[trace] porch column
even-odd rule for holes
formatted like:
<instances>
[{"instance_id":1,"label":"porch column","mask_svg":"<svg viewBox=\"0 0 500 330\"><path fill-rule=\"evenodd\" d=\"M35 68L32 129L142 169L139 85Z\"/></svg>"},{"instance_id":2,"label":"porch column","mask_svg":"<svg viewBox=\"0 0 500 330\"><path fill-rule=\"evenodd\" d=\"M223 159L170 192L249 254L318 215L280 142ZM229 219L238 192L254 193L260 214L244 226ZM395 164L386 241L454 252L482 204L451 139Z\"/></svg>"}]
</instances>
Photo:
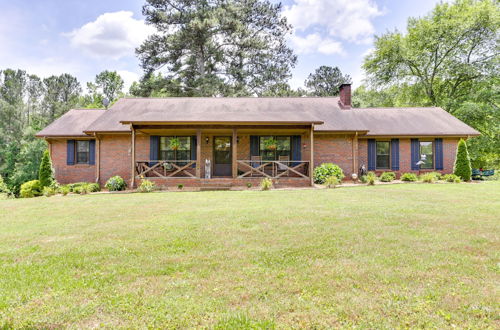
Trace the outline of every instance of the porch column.
<instances>
[{"instance_id":1,"label":"porch column","mask_svg":"<svg viewBox=\"0 0 500 330\"><path fill-rule=\"evenodd\" d=\"M235 128L233 128L232 133L232 177L235 178L237 177L237 171L238 167L237 160L237 129Z\"/></svg>"},{"instance_id":2,"label":"porch column","mask_svg":"<svg viewBox=\"0 0 500 330\"><path fill-rule=\"evenodd\" d=\"M96 147L95 145L96 151L96 159L95 163L96 169L96 182L99 183L100 179L100 141L99 137L95 132L94 135L96 139Z\"/></svg>"},{"instance_id":3,"label":"porch column","mask_svg":"<svg viewBox=\"0 0 500 330\"><path fill-rule=\"evenodd\" d=\"M135 187L134 186L135 180L135 129L131 123L131 125L131 170L131 188Z\"/></svg>"},{"instance_id":4,"label":"porch column","mask_svg":"<svg viewBox=\"0 0 500 330\"><path fill-rule=\"evenodd\" d=\"M196 153L197 157L196 158L196 176L197 178L201 178L201 165L202 161L201 156L201 146L202 142L201 137L201 129L198 129L196 133L197 144L195 145L197 146Z\"/></svg>"},{"instance_id":5,"label":"porch column","mask_svg":"<svg viewBox=\"0 0 500 330\"><path fill-rule=\"evenodd\" d=\"M352 167L353 165L352 174L357 174L358 164L358 132L355 132L355 134L353 138L352 150L353 158L352 157L353 161Z\"/></svg>"},{"instance_id":6,"label":"porch column","mask_svg":"<svg viewBox=\"0 0 500 330\"><path fill-rule=\"evenodd\" d=\"M310 167L309 171L310 181L311 186L315 185L314 184L313 176L314 164L314 124L311 125L310 134Z\"/></svg>"}]
</instances>

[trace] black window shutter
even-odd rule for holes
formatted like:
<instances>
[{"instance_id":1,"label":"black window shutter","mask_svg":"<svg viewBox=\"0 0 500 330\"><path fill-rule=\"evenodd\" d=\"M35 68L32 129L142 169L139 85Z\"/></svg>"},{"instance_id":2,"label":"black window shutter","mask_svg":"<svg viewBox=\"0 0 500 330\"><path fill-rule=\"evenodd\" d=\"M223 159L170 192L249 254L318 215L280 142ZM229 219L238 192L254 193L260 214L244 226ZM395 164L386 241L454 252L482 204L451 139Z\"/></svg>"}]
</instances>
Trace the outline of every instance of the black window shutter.
<instances>
[{"instance_id":1,"label":"black window shutter","mask_svg":"<svg viewBox=\"0 0 500 330\"><path fill-rule=\"evenodd\" d=\"M370 171L374 171L376 168L376 144L375 139L368 139L368 170Z\"/></svg>"},{"instance_id":2,"label":"black window shutter","mask_svg":"<svg viewBox=\"0 0 500 330\"><path fill-rule=\"evenodd\" d=\"M301 154L301 135L293 135L295 136L291 136L291 150L292 154L291 156L291 160L299 161L302 159ZM292 166L296 166L300 164L301 163L292 163Z\"/></svg>"},{"instance_id":3,"label":"black window shutter","mask_svg":"<svg viewBox=\"0 0 500 330\"><path fill-rule=\"evenodd\" d=\"M197 136L191 136L191 156L191 160L197 160ZM196 166L196 164L194 164L190 167L195 168Z\"/></svg>"},{"instance_id":4,"label":"black window shutter","mask_svg":"<svg viewBox=\"0 0 500 330\"><path fill-rule=\"evenodd\" d=\"M91 165L95 165L95 155L96 157L95 151L96 141L94 140L90 140L89 143L89 164Z\"/></svg>"},{"instance_id":5,"label":"black window shutter","mask_svg":"<svg viewBox=\"0 0 500 330\"><path fill-rule=\"evenodd\" d=\"M435 169L438 170L442 170L444 169L443 158L443 139L441 138L436 138L435 141Z\"/></svg>"},{"instance_id":6,"label":"black window shutter","mask_svg":"<svg viewBox=\"0 0 500 330\"><path fill-rule=\"evenodd\" d=\"M250 136L250 156L259 156L259 136Z\"/></svg>"},{"instance_id":7,"label":"black window shutter","mask_svg":"<svg viewBox=\"0 0 500 330\"><path fill-rule=\"evenodd\" d=\"M74 165L75 163L75 140L67 140L67 165Z\"/></svg>"},{"instance_id":8,"label":"black window shutter","mask_svg":"<svg viewBox=\"0 0 500 330\"><path fill-rule=\"evenodd\" d=\"M418 166L417 164L420 160L420 150L419 152L420 147L419 143L419 139L411 139L411 169L414 170L419 170L420 168L419 164Z\"/></svg>"},{"instance_id":9,"label":"black window shutter","mask_svg":"<svg viewBox=\"0 0 500 330\"><path fill-rule=\"evenodd\" d=\"M152 160L155 161L155 160L159 160L159 136L150 136L150 161ZM153 166L158 162L150 162L149 164L149 166Z\"/></svg>"},{"instance_id":10,"label":"black window shutter","mask_svg":"<svg viewBox=\"0 0 500 330\"><path fill-rule=\"evenodd\" d=\"M398 171L399 169L399 139L392 139L391 142L391 169L394 171Z\"/></svg>"}]
</instances>

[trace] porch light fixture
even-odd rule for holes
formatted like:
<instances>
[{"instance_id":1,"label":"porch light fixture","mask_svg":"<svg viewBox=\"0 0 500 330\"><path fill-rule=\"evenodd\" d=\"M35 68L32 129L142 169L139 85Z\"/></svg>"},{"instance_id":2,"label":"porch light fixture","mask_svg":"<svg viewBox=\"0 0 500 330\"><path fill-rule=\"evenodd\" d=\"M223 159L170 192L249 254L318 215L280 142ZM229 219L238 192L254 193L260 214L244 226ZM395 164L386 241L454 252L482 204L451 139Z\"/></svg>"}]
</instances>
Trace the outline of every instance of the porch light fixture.
<instances>
[{"instance_id":1,"label":"porch light fixture","mask_svg":"<svg viewBox=\"0 0 500 330\"><path fill-rule=\"evenodd\" d=\"M209 139L207 136L205 139L206 144L209 144Z\"/></svg>"},{"instance_id":2,"label":"porch light fixture","mask_svg":"<svg viewBox=\"0 0 500 330\"><path fill-rule=\"evenodd\" d=\"M305 149L307 148L307 144L305 142L303 145L304 150Z\"/></svg>"}]
</instances>

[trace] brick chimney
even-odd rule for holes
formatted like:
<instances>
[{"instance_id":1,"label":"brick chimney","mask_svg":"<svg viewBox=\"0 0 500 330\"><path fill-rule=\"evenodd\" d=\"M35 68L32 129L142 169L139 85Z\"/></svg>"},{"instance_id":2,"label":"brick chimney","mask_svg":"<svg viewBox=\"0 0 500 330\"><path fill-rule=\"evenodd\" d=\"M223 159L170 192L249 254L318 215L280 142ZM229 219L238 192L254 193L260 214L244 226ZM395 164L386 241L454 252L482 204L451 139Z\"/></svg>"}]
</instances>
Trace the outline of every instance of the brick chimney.
<instances>
[{"instance_id":1,"label":"brick chimney","mask_svg":"<svg viewBox=\"0 0 500 330\"><path fill-rule=\"evenodd\" d=\"M351 109L351 84L342 84L340 87L339 92L340 90L339 97L340 95L339 106L343 109Z\"/></svg>"}]
</instances>

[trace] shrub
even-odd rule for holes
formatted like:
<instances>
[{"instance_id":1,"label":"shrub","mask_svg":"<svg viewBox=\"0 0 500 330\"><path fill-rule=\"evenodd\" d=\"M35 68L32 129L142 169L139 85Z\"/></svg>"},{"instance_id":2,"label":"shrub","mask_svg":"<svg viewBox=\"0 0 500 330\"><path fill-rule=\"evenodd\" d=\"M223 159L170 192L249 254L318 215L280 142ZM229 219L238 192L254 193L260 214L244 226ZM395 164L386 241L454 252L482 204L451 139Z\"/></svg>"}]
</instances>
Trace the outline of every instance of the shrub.
<instances>
[{"instance_id":1,"label":"shrub","mask_svg":"<svg viewBox=\"0 0 500 330\"><path fill-rule=\"evenodd\" d=\"M470 159L466 144L464 140L460 139L457 147L456 156L454 167L454 174L460 177L464 181L470 181L471 179L472 171Z\"/></svg>"},{"instance_id":2,"label":"shrub","mask_svg":"<svg viewBox=\"0 0 500 330\"><path fill-rule=\"evenodd\" d=\"M327 178L326 177L325 184L327 188L335 188L335 186L339 185L340 182L339 181L336 176L331 176Z\"/></svg>"},{"instance_id":3,"label":"shrub","mask_svg":"<svg viewBox=\"0 0 500 330\"><path fill-rule=\"evenodd\" d=\"M367 183L368 181L367 175L363 175L360 177L360 181L363 183Z\"/></svg>"},{"instance_id":4,"label":"shrub","mask_svg":"<svg viewBox=\"0 0 500 330\"><path fill-rule=\"evenodd\" d=\"M272 180L269 178L265 178L261 180L260 185L261 190L268 190L272 189L273 185Z\"/></svg>"},{"instance_id":5,"label":"shrub","mask_svg":"<svg viewBox=\"0 0 500 330\"><path fill-rule=\"evenodd\" d=\"M116 176L112 177L106 182L105 187L110 191L121 191L126 189L127 185L125 181L119 176Z\"/></svg>"},{"instance_id":6,"label":"shrub","mask_svg":"<svg viewBox=\"0 0 500 330\"><path fill-rule=\"evenodd\" d=\"M58 188L58 192L64 196L65 196L71 191L69 186L67 185L63 185Z\"/></svg>"},{"instance_id":7,"label":"shrub","mask_svg":"<svg viewBox=\"0 0 500 330\"><path fill-rule=\"evenodd\" d=\"M0 176L0 194L5 195L7 197L11 196L12 194L12 193L5 183L1 175Z\"/></svg>"},{"instance_id":8,"label":"shrub","mask_svg":"<svg viewBox=\"0 0 500 330\"><path fill-rule=\"evenodd\" d=\"M88 193L89 192L89 188L88 184L82 184L77 186L73 189L73 191L74 193L83 195Z\"/></svg>"},{"instance_id":9,"label":"shrub","mask_svg":"<svg viewBox=\"0 0 500 330\"><path fill-rule=\"evenodd\" d=\"M54 181L52 166L50 157L49 152L48 150L45 150L43 154L39 169L39 179L41 187L47 187L51 186Z\"/></svg>"},{"instance_id":10,"label":"shrub","mask_svg":"<svg viewBox=\"0 0 500 330\"><path fill-rule=\"evenodd\" d=\"M43 186L43 193L42 191L43 196L48 197L50 197L56 194L57 190L53 187L49 186L45 186L44 188Z\"/></svg>"},{"instance_id":11,"label":"shrub","mask_svg":"<svg viewBox=\"0 0 500 330\"><path fill-rule=\"evenodd\" d=\"M393 172L383 172L380 177L380 181L385 182L389 182L393 181L396 177L396 174Z\"/></svg>"},{"instance_id":12,"label":"shrub","mask_svg":"<svg viewBox=\"0 0 500 330\"><path fill-rule=\"evenodd\" d=\"M314 169L313 178L314 178L314 182L318 184L324 184L327 178L333 176L337 178L340 183L344 177L344 175L343 171L338 165L331 163L324 163Z\"/></svg>"},{"instance_id":13,"label":"shrub","mask_svg":"<svg viewBox=\"0 0 500 330\"><path fill-rule=\"evenodd\" d=\"M430 172L428 173L424 173L426 174L421 175L420 180L426 183L434 183L436 180L437 179L434 173Z\"/></svg>"},{"instance_id":14,"label":"shrub","mask_svg":"<svg viewBox=\"0 0 500 330\"><path fill-rule=\"evenodd\" d=\"M441 180L442 180L442 174L439 172L431 172L428 174L432 174L435 178L436 181Z\"/></svg>"},{"instance_id":15,"label":"shrub","mask_svg":"<svg viewBox=\"0 0 500 330\"><path fill-rule=\"evenodd\" d=\"M182 190L184 186L183 184L178 184L177 187L179 190Z\"/></svg>"},{"instance_id":16,"label":"shrub","mask_svg":"<svg viewBox=\"0 0 500 330\"><path fill-rule=\"evenodd\" d=\"M447 174L443 176L443 180L447 181L445 182L456 183L460 183L461 181L460 177L454 174Z\"/></svg>"},{"instance_id":17,"label":"shrub","mask_svg":"<svg viewBox=\"0 0 500 330\"><path fill-rule=\"evenodd\" d=\"M99 192L101 189L99 184L97 183L89 183L87 184L86 184L88 192Z\"/></svg>"},{"instance_id":18,"label":"shrub","mask_svg":"<svg viewBox=\"0 0 500 330\"><path fill-rule=\"evenodd\" d=\"M404 173L401 177L401 179L402 181L413 182L417 181L418 179L417 175L413 173Z\"/></svg>"},{"instance_id":19,"label":"shrub","mask_svg":"<svg viewBox=\"0 0 500 330\"><path fill-rule=\"evenodd\" d=\"M78 183L73 183L66 185L69 187L70 191L71 192L75 192L75 188L76 189L81 186L88 184L85 182L76 182Z\"/></svg>"},{"instance_id":20,"label":"shrub","mask_svg":"<svg viewBox=\"0 0 500 330\"><path fill-rule=\"evenodd\" d=\"M142 180L141 183L138 188L138 191L144 193L153 192L156 188L156 187L155 183L149 180Z\"/></svg>"},{"instance_id":21,"label":"shrub","mask_svg":"<svg viewBox=\"0 0 500 330\"><path fill-rule=\"evenodd\" d=\"M368 172L368 174L366 176L366 180L369 185L375 185L375 182L377 178L376 174L373 172Z\"/></svg>"},{"instance_id":22,"label":"shrub","mask_svg":"<svg viewBox=\"0 0 500 330\"><path fill-rule=\"evenodd\" d=\"M42 194L42 188L39 180L31 180L33 181L29 181L22 184L20 190L20 196L23 198L30 198L34 197L39 196Z\"/></svg>"},{"instance_id":23,"label":"shrub","mask_svg":"<svg viewBox=\"0 0 500 330\"><path fill-rule=\"evenodd\" d=\"M248 182L249 183L246 183L247 188L251 188L252 187L252 183Z\"/></svg>"}]
</instances>

